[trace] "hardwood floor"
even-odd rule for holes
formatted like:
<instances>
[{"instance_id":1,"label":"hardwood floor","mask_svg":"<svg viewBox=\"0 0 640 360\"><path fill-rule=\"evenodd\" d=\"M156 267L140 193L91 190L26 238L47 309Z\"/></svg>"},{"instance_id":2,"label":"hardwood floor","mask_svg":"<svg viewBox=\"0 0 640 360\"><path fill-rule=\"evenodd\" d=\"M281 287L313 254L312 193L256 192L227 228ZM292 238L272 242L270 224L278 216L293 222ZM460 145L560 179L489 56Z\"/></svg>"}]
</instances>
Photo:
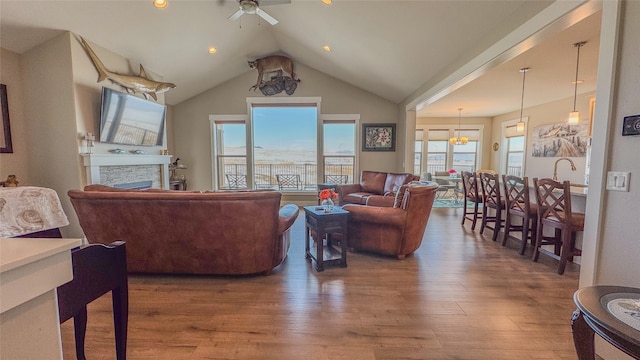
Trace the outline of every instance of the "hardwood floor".
<instances>
[{"instance_id":1,"label":"hardwood floor","mask_svg":"<svg viewBox=\"0 0 640 360\"><path fill-rule=\"evenodd\" d=\"M570 263L564 275L556 275L557 262L541 258L539 263L530 262L530 248L525 256L518 256L516 241L505 247L491 240L492 231L485 231L484 237L470 230L470 224L460 227L461 209L433 208L422 245L416 253L404 260L359 253L349 253L347 268L329 268L321 273L316 272L304 258L304 215L300 216L294 226L293 243L286 261L269 276L234 277L154 276L131 276L129 280L130 301L128 359L357 359L576 359L569 322L573 308L572 296L578 285L579 267ZM110 294L95 301L89 306L86 353L89 359L115 359ZM72 321L62 324L64 359L75 359Z\"/></svg>"}]
</instances>

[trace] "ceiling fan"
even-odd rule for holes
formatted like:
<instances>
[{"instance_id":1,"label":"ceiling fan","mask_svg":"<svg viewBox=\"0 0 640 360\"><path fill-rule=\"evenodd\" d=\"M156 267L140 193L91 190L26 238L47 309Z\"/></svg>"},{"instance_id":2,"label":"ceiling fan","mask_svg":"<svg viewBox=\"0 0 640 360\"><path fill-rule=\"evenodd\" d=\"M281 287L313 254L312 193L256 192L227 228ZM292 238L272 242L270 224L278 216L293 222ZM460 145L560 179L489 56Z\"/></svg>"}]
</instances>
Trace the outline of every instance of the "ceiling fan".
<instances>
[{"instance_id":1,"label":"ceiling fan","mask_svg":"<svg viewBox=\"0 0 640 360\"><path fill-rule=\"evenodd\" d=\"M260 8L258 0L239 0L239 10L232 14L228 19L233 21L239 19L242 15L247 14L254 14L259 16L272 25L276 25L278 22L277 20L265 12ZM262 0L263 5L265 6L269 5L286 4L291 2L291 0Z\"/></svg>"}]
</instances>

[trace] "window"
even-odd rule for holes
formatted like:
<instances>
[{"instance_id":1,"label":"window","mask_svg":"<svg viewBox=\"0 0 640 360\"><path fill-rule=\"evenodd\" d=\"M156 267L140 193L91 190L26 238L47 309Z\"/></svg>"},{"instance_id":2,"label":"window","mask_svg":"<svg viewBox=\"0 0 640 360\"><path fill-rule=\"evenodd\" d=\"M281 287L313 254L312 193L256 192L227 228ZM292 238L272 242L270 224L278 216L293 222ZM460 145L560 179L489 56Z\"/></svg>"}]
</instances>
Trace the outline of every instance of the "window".
<instances>
[{"instance_id":1,"label":"window","mask_svg":"<svg viewBox=\"0 0 640 360\"><path fill-rule=\"evenodd\" d=\"M420 160L427 160L421 164L423 171L433 174L440 172L447 171L452 168L458 172L465 171L475 171L479 166L480 158L479 154L481 141L481 136L483 129L483 125L470 125L474 128L468 129L462 129L458 135L458 129L453 127L439 126L436 128L429 128L425 126L416 130L423 131L426 136L426 147L422 151L426 153L426 159L423 159L421 154L418 154L419 150L417 145L415 149L415 153L416 163ZM459 135L469 138L468 143L463 145L451 145L449 142L450 137Z\"/></svg>"},{"instance_id":2,"label":"window","mask_svg":"<svg viewBox=\"0 0 640 360\"><path fill-rule=\"evenodd\" d=\"M229 189L239 189L248 187L247 176L246 130L245 121L219 121L215 122L216 146L217 174L219 174L217 181L220 188Z\"/></svg>"},{"instance_id":3,"label":"window","mask_svg":"<svg viewBox=\"0 0 640 360\"><path fill-rule=\"evenodd\" d=\"M416 138L414 146L414 169L413 173L416 175L420 175L422 172L422 154L424 142L423 137L424 130L416 130Z\"/></svg>"},{"instance_id":4,"label":"window","mask_svg":"<svg viewBox=\"0 0 640 360\"><path fill-rule=\"evenodd\" d=\"M525 170L525 161L526 131L528 118L524 117L523 121L525 124L525 130L521 132L516 131L516 124L519 120L514 120L503 123L503 127L502 131L503 135L503 153L501 169L503 173L520 177L524 176Z\"/></svg>"},{"instance_id":5,"label":"window","mask_svg":"<svg viewBox=\"0 0 640 360\"><path fill-rule=\"evenodd\" d=\"M463 171L467 171L472 172L476 170L476 166L478 143L477 141L469 140L468 144L460 145L453 145L452 168L456 170L459 173Z\"/></svg>"},{"instance_id":6,"label":"window","mask_svg":"<svg viewBox=\"0 0 640 360\"><path fill-rule=\"evenodd\" d=\"M269 98L247 98L249 116L219 115L211 115L213 133L215 181L214 188L227 189L249 188L258 189L274 189L282 191L316 191L318 182L330 182L349 183L354 182L356 158L356 132L359 115L319 115L319 98L296 98L292 103L278 104L277 100Z\"/></svg>"},{"instance_id":7,"label":"window","mask_svg":"<svg viewBox=\"0 0 640 360\"><path fill-rule=\"evenodd\" d=\"M296 191L315 186L317 177L317 124L318 118L316 106L302 105L298 106L254 105L252 109L253 167L253 183L256 188L274 188L285 191Z\"/></svg>"},{"instance_id":8,"label":"window","mask_svg":"<svg viewBox=\"0 0 640 360\"><path fill-rule=\"evenodd\" d=\"M426 171L433 174L437 171L447 171L447 157L449 149L449 144L448 140L449 136L449 130L429 130L428 133L427 148Z\"/></svg>"},{"instance_id":9,"label":"window","mask_svg":"<svg viewBox=\"0 0 640 360\"><path fill-rule=\"evenodd\" d=\"M447 166L447 157L448 141L433 141L429 140L427 146L427 171L433 174L437 171L445 171Z\"/></svg>"},{"instance_id":10,"label":"window","mask_svg":"<svg viewBox=\"0 0 640 360\"><path fill-rule=\"evenodd\" d=\"M343 120L323 118L323 169L324 177L322 182L329 183L349 184L354 182L355 171L356 125L355 120Z\"/></svg>"}]
</instances>

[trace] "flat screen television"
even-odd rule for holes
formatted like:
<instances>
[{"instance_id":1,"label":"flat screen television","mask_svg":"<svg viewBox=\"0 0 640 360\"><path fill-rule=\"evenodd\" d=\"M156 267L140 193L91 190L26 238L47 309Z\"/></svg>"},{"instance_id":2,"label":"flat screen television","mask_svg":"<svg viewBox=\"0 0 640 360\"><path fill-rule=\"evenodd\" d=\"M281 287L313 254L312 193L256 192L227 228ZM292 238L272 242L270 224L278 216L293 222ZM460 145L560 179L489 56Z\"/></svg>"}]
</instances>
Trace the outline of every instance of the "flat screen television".
<instances>
[{"instance_id":1,"label":"flat screen television","mask_svg":"<svg viewBox=\"0 0 640 360\"><path fill-rule=\"evenodd\" d=\"M162 146L165 123L166 106L125 93L103 87L101 99L100 128L100 142L128 145L147 146Z\"/></svg>"}]
</instances>

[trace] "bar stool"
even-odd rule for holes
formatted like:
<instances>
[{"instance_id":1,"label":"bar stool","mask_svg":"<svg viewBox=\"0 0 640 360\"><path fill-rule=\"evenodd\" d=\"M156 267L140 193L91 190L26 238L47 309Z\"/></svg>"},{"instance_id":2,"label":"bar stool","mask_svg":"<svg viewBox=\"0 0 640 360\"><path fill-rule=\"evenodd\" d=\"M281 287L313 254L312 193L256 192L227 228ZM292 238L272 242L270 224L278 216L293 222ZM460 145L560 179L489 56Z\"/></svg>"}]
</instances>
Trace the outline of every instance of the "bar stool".
<instances>
[{"instance_id":1,"label":"bar stool","mask_svg":"<svg viewBox=\"0 0 640 360\"><path fill-rule=\"evenodd\" d=\"M480 234L483 234L484 229L488 228L493 230L492 240L496 241L499 232L504 222L502 218L502 210L506 210L505 200L501 197L499 175L488 172L480 172L480 181L482 192L483 201L482 222ZM495 211L495 216L490 216L488 212L489 207ZM494 223L493 227L489 226L489 223Z\"/></svg>"},{"instance_id":2,"label":"bar stool","mask_svg":"<svg viewBox=\"0 0 640 360\"><path fill-rule=\"evenodd\" d=\"M527 240L531 239L531 244L535 246L536 242L537 222L537 205L530 202L529 186L527 177L522 178L512 175L502 175L505 194L506 208L505 228L502 245L505 246L509 236L510 231L521 231L521 242L519 254L523 255L526 249ZM513 225L511 217L517 217L522 218L522 225Z\"/></svg>"},{"instance_id":3,"label":"bar stool","mask_svg":"<svg viewBox=\"0 0 640 360\"><path fill-rule=\"evenodd\" d=\"M532 260L536 262L541 252L554 258L559 260L558 274L563 274L568 260L573 260L573 256L581 256L581 250L575 247L576 231L584 231L584 214L580 213L573 213L571 208L570 181L558 182L545 178L542 179L534 178L534 185L538 207L537 238ZM543 236L543 231L545 226L551 227L555 229L555 237L547 237ZM554 245L554 251L552 252L541 248L542 245Z\"/></svg>"},{"instance_id":4,"label":"bar stool","mask_svg":"<svg viewBox=\"0 0 640 360\"><path fill-rule=\"evenodd\" d=\"M479 204L483 204L483 200L478 190L478 179L475 172L462 171L463 197L463 216L461 225L464 225L466 219L472 221L472 225L471 230L474 230L479 217ZM472 211L468 210L468 202L472 202L474 205Z\"/></svg>"}]
</instances>

